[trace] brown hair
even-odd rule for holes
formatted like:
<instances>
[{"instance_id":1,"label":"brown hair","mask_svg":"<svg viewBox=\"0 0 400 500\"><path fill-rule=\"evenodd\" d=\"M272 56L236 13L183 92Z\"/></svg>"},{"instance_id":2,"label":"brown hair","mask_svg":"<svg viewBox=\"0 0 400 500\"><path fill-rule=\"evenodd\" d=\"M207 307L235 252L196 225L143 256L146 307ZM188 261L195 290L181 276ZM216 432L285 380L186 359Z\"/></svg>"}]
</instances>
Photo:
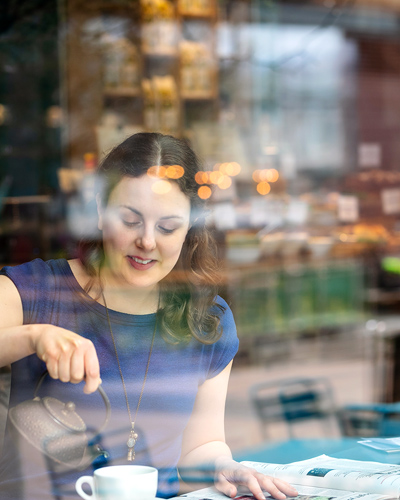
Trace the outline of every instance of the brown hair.
<instances>
[{"instance_id":1,"label":"brown hair","mask_svg":"<svg viewBox=\"0 0 400 500\"><path fill-rule=\"evenodd\" d=\"M205 214L205 202L197 195L198 185L194 177L200 169L200 163L196 155L185 141L170 136L157 133L138 133L128 138L109 152L99 166L98 171L103 187L101 195L104 204L107 204L110 193L123 177L140 177L146 174L150 167L158 166L179 165L185 170L183 176L174 180L191 202L191 226L188 232L178 261L174 269L160 284L164 308L159 312L165 339L173 344L188 341L193 337L205 344L212 344L221 336L220 315L224 308L216 303L217 287L217 266L215 242L206 225ZM102 238L81 241L79 247L79 256L84 267L93 280L87 285L87 290L91 288L104 259L104 254Z\"/></svg>"}]
</instances>

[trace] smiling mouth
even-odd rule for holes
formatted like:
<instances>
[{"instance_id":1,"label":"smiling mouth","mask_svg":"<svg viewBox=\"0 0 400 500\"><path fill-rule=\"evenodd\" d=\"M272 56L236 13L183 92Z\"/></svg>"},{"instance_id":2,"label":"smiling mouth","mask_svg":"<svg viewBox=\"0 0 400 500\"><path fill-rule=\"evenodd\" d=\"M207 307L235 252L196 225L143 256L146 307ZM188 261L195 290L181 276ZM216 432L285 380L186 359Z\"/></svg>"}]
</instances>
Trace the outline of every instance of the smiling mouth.
<instances>
[{"instance_id":1,"label":"smiling mouth","mask_svg":"<svg viewBox=\"0 0 400 500\"><path fill-rule=\"evenodd\" d=\"M131 259L139 264L145 265L148 264L154 260L152 259L150 259L144 260L136 257L130 256Z\"/></svg>"}]
</instances>

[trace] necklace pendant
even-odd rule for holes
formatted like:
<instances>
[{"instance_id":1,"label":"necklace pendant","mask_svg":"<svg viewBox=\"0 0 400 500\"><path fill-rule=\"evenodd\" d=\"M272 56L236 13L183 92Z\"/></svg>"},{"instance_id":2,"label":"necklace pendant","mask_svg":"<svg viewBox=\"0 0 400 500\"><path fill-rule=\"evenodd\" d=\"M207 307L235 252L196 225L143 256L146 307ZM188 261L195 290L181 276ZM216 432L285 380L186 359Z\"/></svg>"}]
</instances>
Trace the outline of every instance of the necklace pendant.
<instances>
[{"instance_id":1,"label":"necklace pendant","mask_svg":"<svg viewBox=\"0 0 400 500\"><path fill-rule=\"evenodd\" d=\"M127 460L132 462L135 458L135 450L134 448L138 438L138 434L134 431L133 426L132 427L127 442L128 449Z\"/></svg>"}]
</instances>

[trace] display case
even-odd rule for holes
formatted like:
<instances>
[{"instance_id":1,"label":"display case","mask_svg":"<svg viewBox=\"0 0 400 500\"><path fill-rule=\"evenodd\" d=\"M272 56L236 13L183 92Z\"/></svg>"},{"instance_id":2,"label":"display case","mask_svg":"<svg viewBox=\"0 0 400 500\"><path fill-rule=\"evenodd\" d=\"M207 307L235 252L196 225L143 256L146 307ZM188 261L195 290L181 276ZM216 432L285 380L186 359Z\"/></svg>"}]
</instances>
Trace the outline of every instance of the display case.
<instances>
[{"instance_id":1,"label":"display case","mask_svg":"<svg viewBox=\"0 0 400 500\"><path fill-rule=\"evenodd\" d=\"M182 0L144 0L137 2L111 0L80 2L76 0L69 0L66 13L68 29L64 41L66 52L65 67L68 114L68 164L75 168L81 168L83 155L89 151L98 153L99 158L114 145L130 134L139 131L156 131L183 137L190 123L193 107L215 109L218 97L218 65L216 53L216 32L217 8L215 0L186 1Z\"/></svg>"}]
</instances>

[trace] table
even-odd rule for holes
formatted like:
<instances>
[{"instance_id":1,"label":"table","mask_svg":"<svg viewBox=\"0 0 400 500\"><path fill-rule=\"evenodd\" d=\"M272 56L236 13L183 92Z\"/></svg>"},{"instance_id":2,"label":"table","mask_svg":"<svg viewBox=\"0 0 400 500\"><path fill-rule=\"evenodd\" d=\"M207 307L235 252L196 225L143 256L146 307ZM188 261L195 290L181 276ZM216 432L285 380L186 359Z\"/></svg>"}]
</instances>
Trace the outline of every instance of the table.
<instances>
[{"instance_id":1,"label":"table","mask_svg":"<svg viewBox=\"0 0 400 500\"><path fill-rule=\"evenodd\" d=\"M238 461L245 461L243 460L282 464L309 459L324 454L328 455L335 458L342 458L366 461L372 461L384 463L400 463L400 453L388 453L369 448L358 443L359 438L341 437L343 438L299 439L293 439L284 441L263 443L256 447L234 453L234 459Z\"/></svg>"}]
</instances>

